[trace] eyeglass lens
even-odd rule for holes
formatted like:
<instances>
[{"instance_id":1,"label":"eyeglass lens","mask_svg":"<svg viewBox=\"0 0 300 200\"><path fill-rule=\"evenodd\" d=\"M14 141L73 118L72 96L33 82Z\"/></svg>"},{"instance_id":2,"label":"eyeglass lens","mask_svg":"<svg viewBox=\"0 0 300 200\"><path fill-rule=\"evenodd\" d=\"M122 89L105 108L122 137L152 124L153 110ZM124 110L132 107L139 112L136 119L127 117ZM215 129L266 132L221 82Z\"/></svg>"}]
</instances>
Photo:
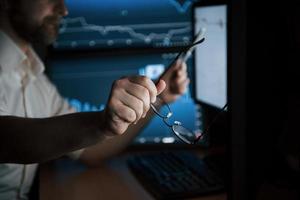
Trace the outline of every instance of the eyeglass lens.
<instances>
[{"instance_id":1,"label":"eyeglass lens","mask_svg":"<svg viewBox=\"0 0 300 200\"><path fill-rule=\"evenodd\" d=\"M172 127L173 132L182 140L186 143L191 144L195 143L194 142L197 138L196 134L184 127L180 125L174 124Z\"/></svg>"}]
</instances>

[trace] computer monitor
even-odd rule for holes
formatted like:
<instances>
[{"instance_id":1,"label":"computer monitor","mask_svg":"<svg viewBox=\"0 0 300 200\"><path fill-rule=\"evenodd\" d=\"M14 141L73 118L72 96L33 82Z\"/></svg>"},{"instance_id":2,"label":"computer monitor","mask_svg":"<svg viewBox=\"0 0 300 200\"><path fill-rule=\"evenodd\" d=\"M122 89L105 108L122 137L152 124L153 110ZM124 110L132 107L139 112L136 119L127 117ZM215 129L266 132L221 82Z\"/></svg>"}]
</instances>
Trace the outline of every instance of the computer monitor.
<instances>
[{"instance_id":1,"label":"computer monitor","mask_svg":"<svg viewBox=\"0 0 300 200\"><path fill-rule=\"evenodd\" d=\"M220 109L227 103L227 6L225 1L202 1L194 5L193 13L194 23L194 34L197 34L201 30L204 34L205 40L202 44L197 46L195 50L194 62L195 68L195 98L197 102Z\"/></svg>"}]
</instances>

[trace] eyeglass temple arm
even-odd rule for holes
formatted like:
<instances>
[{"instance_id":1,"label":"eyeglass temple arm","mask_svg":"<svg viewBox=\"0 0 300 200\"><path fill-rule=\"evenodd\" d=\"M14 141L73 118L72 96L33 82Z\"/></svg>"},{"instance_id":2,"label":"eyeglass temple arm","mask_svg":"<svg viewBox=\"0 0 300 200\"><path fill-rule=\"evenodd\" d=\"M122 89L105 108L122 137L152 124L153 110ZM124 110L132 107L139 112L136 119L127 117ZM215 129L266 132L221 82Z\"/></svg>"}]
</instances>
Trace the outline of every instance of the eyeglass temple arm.
<instances>
[{"instance_id":1,"label":"eyeglass temple arm","mask_svg":"<svg viewBox=\"0 0 300 200\"><path fill-rule=\"evenodd\" d=\"M217 119L220 115L222 113L223 113L228 106L228 103L227 103L222 107L221 111L216 114L212 121L208 124L207 128L203 131L201 135L200 135L195 139L194 144L196 143L208 133L209 129L211 126Z\"/></svg>"},{"instance_id":2,"label":"eyeglass temple arm","mask_svg":"<svg viewBox=\"0 0 300 200\"><path fill-rule=\"evenodd\" d=\"M197 45L201 43L205 40L204 35L206 31L206 29L204 28L200 28L200 29L196 35L195 36L193 40L193 43L185 49L186 50L182 52L182 53L178 55L179 57L175 60L179 59L183 62L186 62L191 55L196 46Z\"/></svg>"},{"instance_id":3,"label":"eyeglass temple arm","mask_svg":"<svg viewBox=\"0 0 300 200\"><path fill-rule=\"evenodd\" d=\"M182 51L179 53L178 54L175 58L171 63L169 66L171 66L180 58L184 58L188 51L191 50L197 45L201 43L205 40L204 36L203 38L193 43L188 46ZM186 60L186 58L182 60L185 62Z\"/></svg>"},{"instance_id":4,"label":"eyeglass temple arm","mask_svg":"<svg viewBox=\"0 0 300 200\"><path fill-rule=\"evenodd\" d=\"M171 67L180 57L184 57L185 54L192 48L201 43L205 40L204 36L203 38L195 42L184 48L184 50L179 53L178 54L175 58L168 66L161 76L163 76L167 71L167 69ZM159 81L158 79L157 82Z\"/></svg>"}]
</instances>

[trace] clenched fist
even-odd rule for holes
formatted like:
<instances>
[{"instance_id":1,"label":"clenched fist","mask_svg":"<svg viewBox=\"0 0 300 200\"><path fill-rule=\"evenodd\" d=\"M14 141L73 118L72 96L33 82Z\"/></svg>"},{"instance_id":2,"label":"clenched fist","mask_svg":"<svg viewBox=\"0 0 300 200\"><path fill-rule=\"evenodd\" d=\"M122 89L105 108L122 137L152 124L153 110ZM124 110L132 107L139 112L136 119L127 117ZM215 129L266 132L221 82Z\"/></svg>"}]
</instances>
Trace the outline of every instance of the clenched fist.
<instances>
[{"instance_id":1,"label":"clenched fist","mask_svg":"<svg viewBox=\"0 0 300 200\"><path fill-rule=\"evenodd\" d=\"M110 97L107 104L105 111L105 126L108 131L113 135L119 135L124 133L127 129L130 124L137 123L140 119L145 117L147 113L150 108L150 103L154 103L156 100L156 96L162 92L166 86L165 82L161 79L156 86L152 80L144 76L133 76L127 77L115 81L112 87Z\"/></svg>"}]
</instances>

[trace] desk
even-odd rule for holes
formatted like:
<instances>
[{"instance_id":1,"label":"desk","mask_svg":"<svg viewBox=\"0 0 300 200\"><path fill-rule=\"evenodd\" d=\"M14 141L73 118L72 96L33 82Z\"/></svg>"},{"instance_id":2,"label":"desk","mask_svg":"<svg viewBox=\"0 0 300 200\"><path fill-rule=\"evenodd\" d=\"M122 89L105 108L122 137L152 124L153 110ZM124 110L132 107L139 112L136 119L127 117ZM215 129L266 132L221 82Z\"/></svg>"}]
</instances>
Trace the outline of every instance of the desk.
<instances>
[{"instance_id":1,"label":"desk","mask_svg":"<svg viewBox=\"0 0 300 200\"><path fill-rule=\"evenodd\" d=\"M90 168L66 171L67 170L62 171L52 163L41 166L40 175L40 200L92 200L107 199L112 200L116 199L145 200L153 200L153 198L141 185L130 172L126 164L126 155L121 155L104 163L103 166L96 168ZM192 199L196 200L226 200L226 194L217 194L219 195L206 196Z\"/></svg>"}]
</instances>

